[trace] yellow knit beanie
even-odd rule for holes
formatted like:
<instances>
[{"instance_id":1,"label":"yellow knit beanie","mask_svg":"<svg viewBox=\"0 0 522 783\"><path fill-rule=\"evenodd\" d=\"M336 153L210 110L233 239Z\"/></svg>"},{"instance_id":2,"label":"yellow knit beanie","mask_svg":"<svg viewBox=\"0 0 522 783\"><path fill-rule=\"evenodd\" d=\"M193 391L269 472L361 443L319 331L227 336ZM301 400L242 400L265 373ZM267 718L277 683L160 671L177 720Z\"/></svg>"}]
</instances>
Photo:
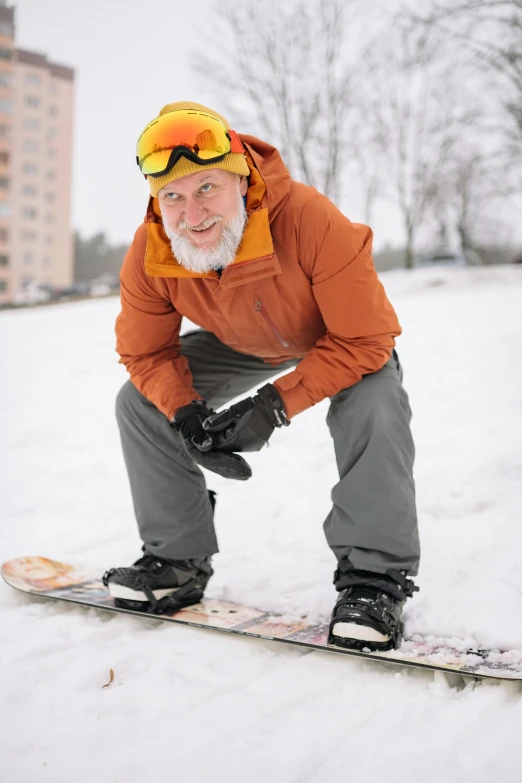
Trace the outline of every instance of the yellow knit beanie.
<instances>
[{"instance_id":1,"label":"yellow knit beanie","mask_svg":"<svg viewBox=\"0 0 522 783\"><path fill-rule=\"evenodd\" d=\"M166 174L160 177L147 176L152 196L156 197L160 189L165 185L180 177L202 170L202 166L182 156L177 162ZM245 155L240 153L228 153L220 162L205 164L205 168L212 169L220 168L237 174L248 176L250 172ZM213 115L222 121L228 130L231 126L222 115L198 103L187 101L180 101L166 105L159 111L159 116L172 111L187 109L194 109L206 112Z\"/></svg>"}]
</instances>

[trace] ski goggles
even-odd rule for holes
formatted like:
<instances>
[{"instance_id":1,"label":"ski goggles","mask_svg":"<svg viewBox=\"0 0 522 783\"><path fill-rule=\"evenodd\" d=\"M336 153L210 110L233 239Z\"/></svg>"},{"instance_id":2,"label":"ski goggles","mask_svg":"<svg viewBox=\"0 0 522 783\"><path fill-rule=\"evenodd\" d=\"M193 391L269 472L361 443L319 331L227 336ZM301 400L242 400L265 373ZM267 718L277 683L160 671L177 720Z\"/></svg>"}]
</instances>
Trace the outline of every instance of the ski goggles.
<instances>
[{"instance_id":1,"label":"ski goggles","mask_svg":"<svg viewBox=\"0 0 522 783\"><path fill-rule=\"evenodd\" d=\"M159 177L165 175L177 162L183 156L196 163L203 165L220 161L229 153L244 153L244 148L236 132L227 128L219 119L208 113L193 109L172 111L159 116L146 126L137 142L136 157L137 163L144 176Z\"/></svg>"}]
</instances>

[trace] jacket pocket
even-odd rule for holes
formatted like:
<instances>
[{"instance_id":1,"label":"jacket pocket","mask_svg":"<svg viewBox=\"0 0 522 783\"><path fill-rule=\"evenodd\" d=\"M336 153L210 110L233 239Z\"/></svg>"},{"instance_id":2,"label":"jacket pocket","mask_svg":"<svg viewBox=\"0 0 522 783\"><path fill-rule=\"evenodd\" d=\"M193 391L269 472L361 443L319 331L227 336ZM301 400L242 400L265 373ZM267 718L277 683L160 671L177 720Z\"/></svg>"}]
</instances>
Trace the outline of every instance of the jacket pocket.
<instances>
[{"instance_id":1,"label":"jacket pocket","mask_svg":"<svg viewBox=\"0 0 522 783\"><path fill-rule=\"evenodd\" d=\"M263 320L277 340L280 345L286 348L289 348L291 344L285 339L276 326L264 307L262 300L258 297L256 297L254 303L255 310Z\"/></svg>"}]
</instances>

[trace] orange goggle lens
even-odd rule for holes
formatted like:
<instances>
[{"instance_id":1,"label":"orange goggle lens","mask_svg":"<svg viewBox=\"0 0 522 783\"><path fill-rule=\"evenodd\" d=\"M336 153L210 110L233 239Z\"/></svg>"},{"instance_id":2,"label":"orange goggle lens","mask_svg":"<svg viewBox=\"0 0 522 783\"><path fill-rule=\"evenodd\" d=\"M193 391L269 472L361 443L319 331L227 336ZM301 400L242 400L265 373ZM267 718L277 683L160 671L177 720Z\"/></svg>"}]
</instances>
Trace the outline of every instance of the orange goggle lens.
<instances>
[{"instance_id":1,"label":"orange goggle lens","mask_svg":"<svg viewBox=\"0 0 522 783\"><path fill-rule=\"evenodd\" d=\"M142 173L147 176L162 176L176 163L180 156L184 156L202 165L222 160L225 155L231 152L244 152L240 139L234 131L228 130L219 119L210 114L195 110L177 110L160 116L147 125L137 142L137 162Z\"/></svg>"}]
</instances>

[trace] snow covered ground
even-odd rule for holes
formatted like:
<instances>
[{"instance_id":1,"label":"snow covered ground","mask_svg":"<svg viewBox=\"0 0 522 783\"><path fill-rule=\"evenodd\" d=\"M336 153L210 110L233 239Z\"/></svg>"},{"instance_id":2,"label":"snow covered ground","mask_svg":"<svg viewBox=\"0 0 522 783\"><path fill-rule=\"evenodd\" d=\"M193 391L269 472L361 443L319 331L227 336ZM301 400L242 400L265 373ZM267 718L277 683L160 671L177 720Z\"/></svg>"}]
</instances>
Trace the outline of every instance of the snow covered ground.
<instances>
[{"instance_id":1,"label":"snow covered ground","mask_svg":"<svg viewBox=\"0 0 522 783\"><path fill-rule=\"evenodd\" d=\"M0 783L141 783L152 778L227 783L311 783L384 780L388 783L522 781L520 741L522 686L514 682L451 690L443 676L246 639L30 599L0 583ZM422 591L408 604L406 632L466 637L481 646L522 647L522 267L397 271L381 276L405 330L397 345L412 406L417 450L416 474L423 559L418 581ZM113 411L115 395L127 376L114 353L113 324L119 305L111 299L0 313L2 383L0 387L1 561L26 554L40 554L102 570L134 561L140 549ZM331 583L334 560L323 539L322 527L336 473L325 420L326 401L296 418L289 429L275 434L270 448L251 457L254 478L239 485L209 474L209 486L218 491L217 523L220 548L208 596L241 600L274 610L327 618L336 597ZM115 682L102 690L113 668Z\"/></svg>"}]
</instances>

